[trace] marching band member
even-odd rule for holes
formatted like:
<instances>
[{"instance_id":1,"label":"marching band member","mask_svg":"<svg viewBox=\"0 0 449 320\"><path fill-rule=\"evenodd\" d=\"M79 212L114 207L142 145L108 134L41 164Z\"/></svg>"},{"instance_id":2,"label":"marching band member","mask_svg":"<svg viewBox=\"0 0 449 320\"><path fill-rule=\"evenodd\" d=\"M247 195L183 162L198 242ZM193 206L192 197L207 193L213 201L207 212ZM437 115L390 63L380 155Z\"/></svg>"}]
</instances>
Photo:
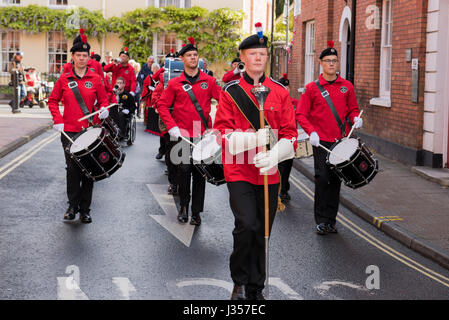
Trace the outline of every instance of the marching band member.
<instances>
[{"instance_id":1,"label":"marching band member","mask_svg":"<svg viewBox=\"0 0 449 320\"><path fill-rule=\"evenodd\" d=\"M231 299L235 300L250 299L264 299L262 292L265 280L264 223L264 174L268 173L269 211L269 227L271 231L278 203L278 194L280 177L275 167L279 162L294 157L297 133L293 108L287 90L280 84L265 76L264 72L268 59L267 37L259 29L257 34L252 35L242 41L239 47L240 57L245 64L246 70L242 78L224 86L217 109L214 128L219 130L224 138L222 153L224 172L230 196L230 204L235 220L235 227L233 233L234 245L230 260L231 277L234 283ZM265 118L272 130L277 130L279 141L266 153L260 152L256 154L256 148L269 144L269 128L260 129L259 116L259 105L251 90L260 83L271 90L265 103ZM261 29L261 23L255 26Z\"/></svg>"},{"instance_id":2,"label":"marching band member","mask_svg":"<svg viewBox=\"0 0 449 320\"><path fill-rule=\"evenodd\" d=\"M96 102L102 109L108 105L105 89L100 76L88 67L90 45L87 41L87 37L82 33L75 38L71 50L73 63L73 67L67 72L62 73L56 82L53 90L49 98L48 106L53 118L54 124L53 129L59 132L64 131L71 139L84 128L87 128L90 124L87 119L78 123L78 119L83 117L87 114L91 113L97 109L94 104ZM69 207L64 216L64 220L73 220L78 212L80 213L80 220L84 223L90 223L92 220L90 214L90 206L92 198L93 185L93 181L88 178L67 152L64 152L66 163L67 194L69 202ZM100 124L100 119L106 118L110 113L105 109L93 118L92 124ZM64 135L61 135L61 140L64 151L70 142ZM63 100L64 109L63 116L60 114L58 103ZM84 102L80 105L76 97Z\"/></svg>"},{"instance_id":3,"label":"marching band member","mask_svg":"<svg viewBox=\"0 0 449 320\"><path fill-rule=\"evenodd\" d=\"M326 163L327 151L321 148L320 144L329 149L337 140L348 134L350 129L346 121L347 116L356 129L361 128L363 123L362 119L358 117L360 112L358 107L354 89L352 83L344 79L337 73L338 55L337 51L333 46L333 41L329 41L327 49L323 50L320 56L320 62L323 72L317 81L307 84L305 92L301 95L296 113L296 119L300 125L310 137L310 142L313 147L313 153L315 172L314 214L316 223L316 231L320 236L329 233L338 233L335 225L338 211L341 182L335 173L330 170ZM337 115L331 110L331 104L324 98L326 90Z\"/></svg>"},{"instance_id":4,"label":"marching band member","mask_svg":"<svg viewBox=\"0 0 449 320\"><path fill-rule=\"evenodd\" d=\"M178 142L181 136L188 137L191 141L204 133L206 126L211 129L211 119L209 115L211 108L211 98L218 100L221 89L216 83L216 79L199 70L198 65L199 61L198 50L195 44L193 37L189 37L190 42L179 51L179 55L184 65L184 72L179 76L170 80L167 86L157 104L157 109L167 129L170 136ZM188 220L188 210L190 199L190 185L192 179L192 215L190 224L197 225L201 224L200 212L203 211L205 188L205 180L189 161L188 163L181 163L177 169L177 175L178 189L181 207L178 214L178 221L185 224ZM171 145L166 149L171 149L174 141L170 141ZM170 113L170 108L174 108Z\"/></svg>"},{"instance_id":5,"label":"marching band member","mask_svg":"<svg viewBox=\"0 0 449 320\"><path fill-rule=\"evenodd\" d=\"M122 77L125 81L125 90L131 94L131 95L135 96L136 90L137 81L135 73L133 67L128 63L130 58L128 51L128 47L125 47L124 50L119 53L119 60L104 66L104 72L112 72L112 83L115 84L118 77Z\"/></svg>"},{"instance_id":6,"label":"marching band member","mask_svg":"<svg viewBox=\"0 0 449 320\"><path fill-rule=\"evenodd\" d=\"M289 159L279 163L278 167L281 177L281 190L279 196L282 201L289 201L291 198L288 192L290 188L289 178L291 171L293 163L293 159ZM286 87L290 95L289 80L287 74L283 74L283 76L278 82L282 84L285 88ZM290 96L291 102L295 111L299 101L295 99Z\"/></svg>"},{"instance_id":7,"label":"marching band member","mask_svg":"<svg viewBox=\"0 0 449 320\"><path fill-rule=\"evenodd\" d=\"M237 80L241 78L241 73L239 69L238 70L238 65L241 61L240 58L236 57L231 63L231 67L232 69L226 73L225 74L222 79L223 83L228 83L232 81Z\"/></svg>"}]
</instances>

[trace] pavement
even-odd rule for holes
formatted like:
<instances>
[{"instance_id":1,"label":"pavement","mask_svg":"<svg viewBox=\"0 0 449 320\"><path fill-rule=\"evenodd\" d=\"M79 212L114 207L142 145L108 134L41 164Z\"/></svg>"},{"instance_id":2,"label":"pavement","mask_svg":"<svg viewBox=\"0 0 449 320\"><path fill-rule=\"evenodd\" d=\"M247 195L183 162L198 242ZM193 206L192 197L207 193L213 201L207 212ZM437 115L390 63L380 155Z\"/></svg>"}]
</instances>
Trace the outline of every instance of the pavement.
<instances>
[{"instance_id":1,"label":"pavement","mask_svg":"<svg viewBox=\"0 0 449 320\"><path fill-rule=\"evenodd\" d=\"M449 169L434 169L423 167L410 167L388 159L374 152L379 162L380 171L371 183L361 188L354 190L343 185L341 193L341 204L363 219L409 248L434 261L449 270L449 188ZM48 109L32 108L21 108L22 113L12 114L9 105L0 103L0 158L15 150L32 139L43 133L52 127L52 120ZM294 160L294 168L313 182L313 158L304 158Z\"/></svg>"}]
</instances>

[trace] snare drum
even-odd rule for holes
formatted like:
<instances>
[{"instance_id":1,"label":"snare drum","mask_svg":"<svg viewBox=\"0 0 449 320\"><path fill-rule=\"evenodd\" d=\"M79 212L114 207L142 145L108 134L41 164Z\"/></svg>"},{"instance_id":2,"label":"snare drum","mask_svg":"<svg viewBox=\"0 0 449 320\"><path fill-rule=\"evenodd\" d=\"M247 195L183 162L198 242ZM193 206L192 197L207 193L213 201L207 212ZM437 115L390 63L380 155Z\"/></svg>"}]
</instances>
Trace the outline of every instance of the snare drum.
<instances>
[{"instance_id":1,"label":"snare drum","mask_svg":"<svg viewBox=\"0 0 449 320\"><path fill-rule=\"evenodd\" d=\"M302 130L298 130L298 134L297 143L298 147L295 151L295 158L304 158L309 157L313 155L313 149L311 144L310 143L309 139L309 135L306 133L301 129Z\"/></svg>"},{"instance_id":2,"label":"snare drum","mask_svg":"<svg viewBox=\"0 0 449 320\"><path fill-rule=\"evenodd\" d=\"M117 141L113 139L105 128L95 125L82 131L73 138L74 142L67 145L66 152L70 154L71 158L77 163L85 175L94 181L98 181L107 178L120 168L122 165L125 157L125 153L121 151L120 146Z\"/></svg>"},{"instance_id":3,"label":"snare drum","mask_svg":"<svg viewBox=\"0 0 449 320\"><path fill-rule=\"evenodd\" d=\"M221 146L217 143L215 134L208 134L203 137L201 141L197 143L192 152L192 156L193 164L206 180L208 182L217 186L222 184L226 182L224 176L224 172L222 164L222 150Z\"/></svg>"},{"instance_id":4,"label":"snare drum","mask_svg":"<svg viewBox=\"0 0 449 320\"><path fill-rule=\"evenodd\" d=\"M327 159L327 163L330 167L347 186L355 189L368 184L378 172L378 162L366 146L359 138L343 138L335 143L330 149L333 152L328 154Z\"/></svg>"},{"instance_id":5,"label":"snare drum","mask_svg":"<svg viewBox=\"0 0 449 320\"><path fill-rule=\"evenodd\" d=\"M109 136L113 138L114 140L118 140L120 132L120 130L118 126L111 117L106 117L102 122L102 126L106 128L106 129L109 133Z\"/></svg>"}]
</instances>

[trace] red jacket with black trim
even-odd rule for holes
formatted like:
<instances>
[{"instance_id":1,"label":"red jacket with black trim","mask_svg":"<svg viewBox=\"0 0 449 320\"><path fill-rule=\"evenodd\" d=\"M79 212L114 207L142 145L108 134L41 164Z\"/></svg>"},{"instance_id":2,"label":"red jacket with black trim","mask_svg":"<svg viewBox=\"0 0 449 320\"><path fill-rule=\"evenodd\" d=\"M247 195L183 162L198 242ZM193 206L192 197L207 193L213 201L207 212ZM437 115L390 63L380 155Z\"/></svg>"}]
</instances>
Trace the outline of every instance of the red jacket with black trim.
<instances>
[{"instance_id":1,"label":"red jacket with black trim","mask_svg":"<svg viewBox=\"0 0 449 320\"><path fill-rule=\"evenodd\" d=\"M312 82L306 85L306 90L301 96L299 102L299 106L296 111L296 120L309 136L313 131L316 131L320 139L327 142L333 142L342 138L341 132L336 120L329 106L326 101L322 96L321 92L315 83ZM338 75L337 80L330 85L320 74L319 79L320 84L327 90L334 105L339 115L341 120L345 125L346 136L350 130L349 125L346 120L347 116L352 123L356 116L360 113L357 102L354 88L352 83L342 78Z\"/></svg>"},{"instance_id":2,"label":"red jacket with black trim","mask_svg":"<svg viewBox=\"0 0 449 320\"><path fill-rule=\"evenodd\" d=\"M88 128L88 120L78 121L78 119L85 116L78 103L72 90L68 86L70 76L74 78L78 86L81 95L89 111L95 111L108 105L107 95L99 75L88 69L85 75L80 80L75 76L72 70L67 73L63 73L56 82L48 101L48 106L53 118L54 124L64 123L64 131L71 132L80 132L84 128ZM64 111L62 116L59 109L59 102L63 99ZM102 123L96 114L93 123L96 124Z\"/></svg>"}]
</instances>

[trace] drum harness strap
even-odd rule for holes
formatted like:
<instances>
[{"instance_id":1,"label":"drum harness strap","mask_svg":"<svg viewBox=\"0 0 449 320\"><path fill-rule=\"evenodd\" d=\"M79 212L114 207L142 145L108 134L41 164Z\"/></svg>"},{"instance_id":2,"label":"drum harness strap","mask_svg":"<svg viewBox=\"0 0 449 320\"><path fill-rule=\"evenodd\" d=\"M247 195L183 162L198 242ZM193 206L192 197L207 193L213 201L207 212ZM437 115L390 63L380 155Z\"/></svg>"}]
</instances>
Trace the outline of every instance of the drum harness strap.
<instances>
[{"instance_id":1,"label":"drum harness strap","mask_svg":"<svg viewBox=\"0 0 449 320\"><path fill-rule=\"evenodd\" d=\"M188 94L191 100L194 105L196 110L200 117L207 131L208 128L209 130L208 124L201 107L194 94L192 90L192 88L191 84L187 81L183 81L182 83L184 84L182 87L187 94Z\"/></svg>"},{"instance_id":2,"label":"drum harness strap","mask_svg":"<svg viewBox=\"0 0 449 320\"><path fill-rule=\"evenodd\" d=\"M229 86L226 90L234 101L237 107L242 114L248 121L255 131L260 129L259 110L258 106L255 103L248 95L244 89L238 84L236 85ZM265 117L265 127L269 128L270 136L270 145L273 146L277 141L277 139L273 132L271 127ZM269 149L269 145L267 148Z\"/></svg>"},{"instance_id":3,"label":"drum harness strap","mask_svg":"<svg viewBox=\"0 0 449 320\"><path fill-rule=\"evenodd\" d=\"M89 114L94 112L94 107L92 108L92 112L89 112L89 111L84 101L78 88L78 84L75 79L76 78L70 77L69 76L68 81L69 79L68 86L72 91L81 109L85 116L89 115ZM92 125L93 120L92 116L88 118L89 125Z\"/></svg>"},{"instance_id":4,"label":"drum harness strap","mask_svg":"<svg viewBox=\"0 0 449 320\"><path fill-rule=\"evenodd\" d=\"M326 101L334 116L340 129L343 138L346 134L345 133L345 127L341 120L328 92L320 83L318 79L315 82L315 83L320 91L322 96Z\"/></svg>"}]
</instances>

